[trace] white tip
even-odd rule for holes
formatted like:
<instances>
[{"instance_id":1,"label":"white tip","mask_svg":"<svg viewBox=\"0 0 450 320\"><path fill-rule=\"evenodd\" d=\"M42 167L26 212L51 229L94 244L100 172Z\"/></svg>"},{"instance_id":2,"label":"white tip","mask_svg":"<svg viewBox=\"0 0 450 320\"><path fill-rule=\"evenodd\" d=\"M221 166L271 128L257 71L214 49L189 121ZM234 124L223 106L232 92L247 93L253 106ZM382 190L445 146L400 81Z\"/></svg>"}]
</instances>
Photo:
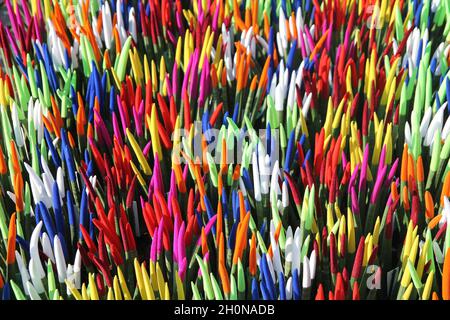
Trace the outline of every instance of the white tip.
<instances>
[{"instance_id":1,"label":"white tip","mask_svg":"<svg viewBox=\"0 0 450 320\"><path fill-rule=\"evenodd\" d=\"M35 289L38 293L43 293L45 290L44 286L42 282L43 277L40 276L38 270L39 267L36 261L32 258L31 258L29 262L29 271L33 285Z\"/></svg>"},{"instance_id":2,"label":"white tip","mask_svg":"<svg viewBox=\"0 0 450 320\"><path fill-rule=\"evenodd\" d=\"M57 171L56 180L58 187L58 189L61 199L65 198L65 194L64 179L64 175L61 167L58 167Z\"/></svg>"},{"instance_id":3,"label":"white tip","mask_svg":"<svg viewBox=\"0 0 450 320\"><path fill-rule=\"evenodd\" d=\"M55 263L55 259L53 253L53 252L50 241L48 237L47 233L44 232L41 238L41 242L43 249L44 254L54 263Z\"/></svg>"},{"instance_id":4,"label":"white tip","mask_svg":"<svg viewBox=\"0 0 450 320\"><path fill-rule=\"evenodd\" d=\"M309 268L310 268L309 264L309 260L307 256L305 256L303 260L303 275L302 284L303 288L309 288L311 285L311 281L310 272Z\"/></svg>"},{"instance_id":5,"label":"white tip","mask_svg":"<svg viewBox=\"0 0 450 320\"><path fill-rule=\"evenodd\" d=\"M315 278L316 269L317 259L316 251L314 249L311 253L309 261L310 273L310 278L313 279Z\"/></svg>"},{"instance_id":6,"label":"white tip","mask_svg":"<svg viewBox=\"0 0 450 320\"><path fill-rule=\"evenodd\" d=\"M64 283L64 282L66 278L66 264L61 244L59 239L57 235L55 235L54 242L54 250L56 261L57 271L58 275L58 279L60 283Z\"/></svg>"},{"instance_id":7,"label":"white tip","mask_svg":"<svg viewBox=\"0 0 450 320\"><path fill-rule=\"evenodd\" d=\"M285 254L285 261L289 263L293 262L292 261L293 255L292 250L293 252L293 244L294 238L293 240L292 230L291 226L289 226L286 232Z\"/></svg>"},{"instance_id":8,"label":"white tip","mask_svg":"<svg viewBox=\"0 0 450 320\"><path fill-rule=\"evenodd\" d=\"M286 298L287 300L291 300L293 295L292 292L292 277L289 277L286 282Z\"/></svg>"},{"instance_id":9,"label":"white tip","mask_svg":"<svg viewBox=\"0 0 450 320\"><path fill-rule=\"evenodd\" d=\"M33 231L30 240L30 257L35 260L35 263L39 277L41 278L45 277L45 273L43 268L41 262L39 254L38 245L39 238L43 223L41 220L36 226Z\"/></svg>"},{"instance_id":10,"label":"white tip","mask_svg":"<svg viewBox=\"0 0 450 320\"><path fill-rule=\"evenodd\" d=\"M26 286L26 282L30 280L30 277L27 269L23 261L22 257L18 251L16 249L15 255L21 277L23 287L26 295L29 295L28 290Z\"/></svg>"},{"instance_id":11,"label":"white tip","mask_svg":"<svg viewBox=\"0 0 450 320\"><path fill-rule=\"evenodd\" d=\"M38 293L34 287L31 283L32 282L27 281L26 286L28 290L31 300L41 300L41 299Z\"/></svg>"}]
</instances>

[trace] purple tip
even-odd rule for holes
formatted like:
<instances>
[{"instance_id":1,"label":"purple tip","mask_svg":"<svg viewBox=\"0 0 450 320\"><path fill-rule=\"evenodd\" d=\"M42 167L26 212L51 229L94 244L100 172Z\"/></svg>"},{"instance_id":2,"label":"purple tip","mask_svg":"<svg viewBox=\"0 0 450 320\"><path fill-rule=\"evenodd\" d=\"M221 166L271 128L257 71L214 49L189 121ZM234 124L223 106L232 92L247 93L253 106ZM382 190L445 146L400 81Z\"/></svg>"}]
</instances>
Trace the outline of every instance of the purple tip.
<instances>
[{"instance_id":1,"label":"purple tip","mask_svg":"<svg viewBox=\"0 0 450 320\"><path fill-rule=\"evenodd\" d=\"M164 219L161 218L159 224L157 232L157 249L156 247L157 256L161 256L160 255L162 251L162 241L163 235L162 237L164 225Z\"/></svg>"},{"instance_id":2,"label":"purple tip","mask_svg":"<svg viewBox=\"0 0 450 320\"><path fill-rule=\"evenodd\" d=\"M137 113L136 108L132 108L132 112L135 124L135 130L138 137L141 137L142 135L142 122L139 121L139 117Z\"/></svg>"},{"instance_id":3,"label":"purple tip","mask_svg":"<svg viewBox=\"0 0 450 320\"><path fill-rule=\"evenodd\" d=\"M214 32L217 30L218 24L218 20L220 5L216 5L215 11L212 22L212 28Z\"/></svg>"},{"instance_id":4,"label":"purple tip","mask_svg":"<svg viewBox=\"0 0 450 320\"><path fill-rule=\"evenodd\" d=\"M383 146L380 156L379 161L378 167L377 176L380 174L381 170L381 168L383 168L385 164L386 154L386 146Z\"/></svg>"},{"instance_id":5,"label":"purple tip","mask_svg":"<svg viewBox=\"0 0 450 320\"><path fill-rule=\"evenodd\" d=\"M148 156L151 149L151 140L149 140L147 144L145 146L143 150L143 154L146 158Z\"/></svg>"},{"instance_id":6,"label":"purple tip","mask_svg":"<svg viewBox=\"0 0 450 320\"><path fill-rule=\"evenodd\" d=\"M194 59L194 54L189 60L187 67L185 71L182 86L182 93L183 95L185 91L186 93L188 83L189 81L190 73Z\"/></svg>"},{"instance_id":7,"label":"purple tip","mask_svg":"<svg viewBox=\"0 0 450 320\"><path fill-rule=\"evenodd\" d=\"M176 62L174 62L172 73L172 94L175 95L176 95L178 87L178 66Z\"/></svg>"},{"instance_id":8,"label":"purple tip","mask_svg":"<svg viewBox=\"0 0 450 320\"><path fill-rule=\"evenodd\" d=\"M177 26L180 32L180 34L183 38L184 36L184 26L182 22L182 17L180 13L180 12L177 11L176 14L176 20Z\"/></svg>"},{"instance_id":9,"label":"purple tip","mask_svg":"<svg viewBox=\"0 0 450 320\"><path fill-rule=\"evenodd\" d=\"M348 191L349 195L352 187L354 186L359 170L360 166L360 164L357 164L349 180Z\"/></svg>"},{"instance_id":10,"label":"purple tip","mask_svg":"<svg viewBox=\"0 0 450 320\"><path fill-rule=\"evenodd\" d=\"M311 50L311 51L315 48L315 44L311 35L308 27L305 24L304 28L305 32L309 47Z\"/></svg>"},{"instance_id":11,"label":"purple tip","mask_svg":"<svg viewBox=\"0 0 450 320\"><path fill-rule=\"evenodd\" d=\"M393 178L397 170L399 162L399 158L396 158L396 159L392 165L388 175L388 179L386 180L391 181L392 181Z\"/></svg>"},{"instance_id":12,"label":"purple tip","mask_svg":"<svg viewBox=\"0 0 450 320\"><path fill-rule=\"evenodd\" d=\"M177 197L176 179L174 170L172 169L171 171L170 186L169 192L175 197Z\"/></svg>"},{"instance_id":13,"label":"purple tip","mask_svg":"<svg viewBox=\"0 0 450 320\"><path fill-rule=\"evenodd\" d=\"M188 168L188 164L185 164L183 171L183 180L186 181L187 179Z\"/></svg>"},{"instance_id":14,"label":"purple tip","mask_svg":"<svg viewBox=\"0 0 450 320\"><path fill-rule=\"evenodd\" d=\"M342 168L344 171L346 167L348 162L346 158L345 153L346 152L342 151L341 156L342 164L341 162L342 166Z\"/></svg>"},{"instance_id":15,"label":"purple tip","mask_svg":"<svg viewBox=\"0 0 450 320\"><path fill-rule=\"evenodd\" d=\"M351 204L352 212L355 214L359 215L359 207L358 198L354 187L352 187L351 190Z\"/></svg>"},{"instance_id":16,"label":"purple tip","mask_svg":"<svg viewBox=\"0 0 450 320\"><path fill-rule=\"evenodd\" d=\"M150 251L150 257L151 261L155 262L156 260L157 243L158 241L157 236L157 232L155 232L152 241Z\"/></svg>"},{"instance_id":17,"label":"purple tip","mask_svg":"<svg viewBox=\"0 0 450 320\"><path fill-rule=\"evenodd\" d=\"M162 175L160 166L158 154L155 154L154 168L153 173L153 177L155 177L156 181L155 180L156 186L155 184L156 189L161 191L163 194L164 190Z\"/></svg>"},{"instance_id":18,"label":"purple tip","mask_svg":"<svg viewBox=\"0 0 450 320\"><path fill-rule=\"evenodd\" d=\"M366 144L364 151L362 164L361 168L361 172L359 184L359 189L361 190L366 187L367 169L368 165L369 153L369 144Z\"/></svg>"},{"instance_id":19,"label":"purple tip","mask_svg":"<svg viewBox=\"0 0 450 320\"><path fill-rule=\"evenodd\" d=\"M331 47L332 33L333 23L332 21L329 28L329 32L327 36L326 43L326 47L327 51L329 51ZM326 32L325 30L324 34Z\"/></svg>"},{"instance_id":20,"label":"purple tip","mask_svg":"<svg viewBox=\"0 0 450 320\"><path fill-rule=\"evenodd\" d=\"M169 97L173 96L172 86L170 81L168 73L167 75L166 73L165 78L167 89L167 94Z\"/></svg>"},{"instance_id":21,"label":"purple tip","mask_svg":"<svg viewBox=\"0 0 450 320\"><path fill-rule=\"evenodd\" d=\"M179 264L179 275L181 280L184 280L186 271L187 269L187 258L186 260L185 256Z\"/></svg>"},{"instance_id":22,"label":"purple tip","mask_svg":"<svg viewBox=\"0 0 450 320\"><path fill-rule=\"evenodd\" d=\"M191 97L195 97L197 96L198 86L198 70L199 56L199 52L198 47L195 52L193 57L194 59L193 65L190 71L190 77L191 79L189 91ZM192 99L195 101L195 98Z\"/></svg>"},{"instance_id":23,"label":"purple tip","mask_svg":"<svg viewBox=\"0 0 450 320\"><path fill-rule=\"evenodd\" d=\"M178 250L177 245L178 247L178 242L179 224L179 220L177 216L175 216L174 223L173 243L173 257L174 261L179 262ZM169 206L169 210L170 208L172 206Z\"/></svg>"},{"instance_id":24,"label":"purple tip","mask_svg":"<svg viewBox=\"0 0 450 320\"><path fill-rule=\"evenodd\" d=\"M179 229L178 234L177 240L178 242L177 246L178 255L177 255L179 260L186 259L185 246L184 237L185 239L185 222L183 221Z\"/></svg>"},{"instance_id":25,"label":"purple tip","mask_svg":"<svg viewBox=\"0 0 450 320\"><path fill-rule=\"evenodd\" d=\"M217 214L210 218L205 228L205 235L207 236L211 230L217 218ZM201 245L201 236L200 236L197 241L196 245L199 246Z\"/></svg>"},{"instance_id":26,"label":"purple tip","mask_svg":"<svg viewBox=\"0 0 450 320\"><path fill-rule=\"evenodd\" d=\"M119 95L117 95L117 103L122 126L123 134L126 135L126 129L129 125L129 123L127 121L127 119L123 105Z\"/></svg>"},{"instance_id":27,"label":"purple tip","mask_svg":"<svg viewBox=\"0 0 450 320\"><path fill-rule=\"evenodd\" d=\"M387 166L384 166L381 171L379 175L377 177L374 188L371 195L371 202L373 205L376 201L384 180L384 176L386 175L387 170Z\"/></svg>"}]
</instances>

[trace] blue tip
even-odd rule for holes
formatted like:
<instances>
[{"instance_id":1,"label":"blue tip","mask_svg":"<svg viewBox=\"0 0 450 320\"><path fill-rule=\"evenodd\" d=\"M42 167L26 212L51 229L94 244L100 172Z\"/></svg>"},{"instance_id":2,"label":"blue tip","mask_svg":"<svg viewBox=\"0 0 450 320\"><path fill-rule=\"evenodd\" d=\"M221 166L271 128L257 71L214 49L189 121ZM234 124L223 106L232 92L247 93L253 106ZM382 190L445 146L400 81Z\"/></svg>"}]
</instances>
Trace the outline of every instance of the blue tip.
<instances>
[{"instance_id":1,"label":"blue tip","mask_svg":"<svg viewBox=\"0 0 450 320\"><path fill-rule=\"evenodd\" d=\"M200 230L203 226L203 221L201 217L201 214L195 209L194 208L194 212L197 218L197 222Z\"/></svg>"},{"instance_id":2,"label":"blue tip","mask_svg":"<svg viewBox=\"0 0 450 320\"><path fill-rule=\"evenodd\" d=\"M89 161L88 167L86 173L87 171L87 176L92 176L94 173L94 165L93 161Z\"/></svg>"},{"instance_id":3,"label":"blue tip","mask_svg":"<svg viewBox=\"0 0 450 320\"><path fill-rule=\"evenodd\" d=\"M260 283L261 295L262 293L263 300L271 300L270 294L269 293L265 284L265 282L263 279Z\"/></svg>"},{"instance_id":4,"label":"blue tip","mask_svg":"<svg viewBox=\"0 0 450 320\"><path fill-rule=\"evenodd\" d=\"M417 49L416 64L417 67L420 63L422 56L423 41L421 38L419 41L418 51Z\"/></svg>"},{"instance_id":5,"label":"blue tip","mask_svg":"<svg viewBox=\"0 0 450 320\"><path fill-rule=\"evenodd\" d=\"M306 138L305 134L302 134L302 135L299 142L300 142L300 144L302 147L304 143Z\"/></svg>"},{"instance_id":6,"label":"blue tip","mask_svg":"<svg viewBox=\"0 0 450 320\"><path fill-rule=\"evenodd\" d=\"M286 67L287 65L288 70L292 71L294 68L293 64L296 50L297 48L297 40L294 40L291 45L290 51L289 52Z\"/></svg>"},{"instance_id":7,"label":"blue tip","mask_svg":"<svg viewBox=\"0 0 450 320\"><path fill-rule=\"evenodd\" d=\"M309 12L311 8L311 0L306 0L305 8L305 12Z\"/></svg>"},{"instance_id":8,"label":"blue tip","mask_svg":"<svg viewBox=\"0 0 450 320\"><path fill-rule=\"evenodd\" d=\"M433 57L430 64L430 70L434 75L436 71L437 62L437 59L434 57Z\"/></svg>"},{"instance_id":9,"label":"blue tip","mask_svg":"<svg viewBox=\"0 0 450 320\"><path fill-rule=\"evenodd\" d=\"M223 214L225 218L228 218L228 204L226 192L224 187L222 190L222 206Z\"/></svg>"},{"instance_id":10,"label":"blue tip","mask_svg":"<svg viewBox=\"0 0 450 320\"><path fill-rule=\"evenodd\" d=\"M232 192L232 203L233 215L234 221L239 222L240 218L239 205L239 198L236 190L235 188Z\"/></svg>"},{"instance_id":11,"label":"blue tip","mask_svg":"<svg viewBox=\"0 0 450 320\"><path fill-rule=\"evenodd\" d=\"M60 241L63 252L65 259L69 259L68 250L64 236L62 233L58 232L58 237Z\"/></svg>"},{"instance_id":12,"label":"blue tip","mask_svg":"<svg viewBox=\"0 0 450 320\"><path fill-rule=\"evenodd\" d=\"M85 163L89 163L90 161L89 149L88 151L87 148L84 152L84 159Z\"/></svg>"},{"instance_id":13,"label":"blue tip","mask_svg":"<svg viewBox=\"0 0 450 320\"><path fill-rule=\"evenodd\" d=\"M211 219L213 217L214 213L214 211L212 207L211 203L208 198L206 194L204 196L204 201L206 209L207 214L209 219Z\"/></svg>"},{"instance_id":14,"label":"blue tip","mask_svg":"<svg viewBox=\"0 0 450 320\"><path fill-rule=\"evenodd\" d=\"M244 199L245 210L247 210L244 212L248 212L251 211L251 207L249 202L247 198Z\"/></svg>"},{"instance_id":15,"label":"blue tip","mask_svg":"<svg viewBox=\"0 0 450 320\"><path fill-rule=\"evenodd\" d=\"M26 77L27 81L29 81L29 80L26 67L24 65L22 62L22 58L21 60L20 56L14 56L16 62L20 70L25 77Z\"/></svg>"},{"instance_id":16,"label":"blue tip","mask_svg":"<svg viewBox=\"0 0 450 320\"><path fill-rule=\"evenodd\" d=\"M435 101L436 103L436 110L434 111L438 111L440 109L441 105L440 98L439 100L439 96L437 93Z\"/></svg>"},{"instance_id":17,"label":"blue tip","mask_svg":"<svg viewBox=\"0 0 450 320\"><path fill-rule=\"evenodd\" d=\"M266 226L266 222L265 220L261 226L260 230L260 234L263 235L265 234Z\"/></svg>"},{"instance_id":18,"label":"blue tip","mask_svg":"<svg viewBox=\"0 0 450 320\"><path fill-rule=\"evenodd\" d=\"M47 44L44 43L42 47L43 47L44 53L44 65L47 73L48 81L49 81L50 87L53 93L57 93L56 92L59 86L58 85L56 76L55 71L53 67L53 62L48 50Z\"/></svg>"},{"instance_id":19,"label":"blue tip","mask_svg":"<svg viewBox=\"0 0 450 320\"><path fill-rule=\"evenodd\" d=\"M416 27L418 27L420 23L420 18L422 10L423 4L424 3L420 3L414 15L414 23Z\"/></svg>"},{"instance_id":20,"label":"blue tip","mask_svg":"<svg viewBox=\"0 0 450 320\"><path fill-rule=\"evenodd\" d=\"M93 87L94 91L99 103L100 108L101 107L103 102L102 95L102 88L101 83L100 76L97 69L96 65L94 61L91 62L93 73L92 71L93 81Z\"/></svg>"},{"instance_id":21,"label":"blue tip","mask_svg":"<svg viewBox=\"0 0 450 320\"><path fill-rule=\"evenodd\" d=\"M52 199L53 209L55 217L56 227L57 232L62 234L63 236L64 234L64 219L62 214L62 210L60 201L60 197L57 183L55 181L52 188Z\"/></svg>"},{"instance_id":22,"label":"blue tip","mask_svg":"<svg viewBox=\"0 0 450 320\"><path fill-rule=\"evenodd\" d=\"M72 194L70 190L67 190L66 194L68 215L68 218L70 226L76 226L76 222L75 213L74 207Z\"/></svg>"},{"instance_id":23,"label":"blue tip","mask_svg":"<svg viewBox=\"0 0 450 320\"><path fill-rule=\"evenodd\" d=\"M303 165L304 167L309 160L311 156L311 149L309 149L306 154L304 160Z\"/></svg>"},{"instance_id":24,"label":"blue tip","mask_svg":"<svg viewBox=\"0 0 450 320\"><path fill-rule=\"evenodd\" d=\"M300 293L299 276L298 271L299 270L295 269L292 274L293 276L292 280L293 286L293 299L295 300L299 300L301 296Z\"/></svg>"},{"instance_id":25,"label":"blue tip","mask_svg":"<svg viewBox=\"0 0 450 320\"><path fill-rule=\"evenodd\" d=\"M243 168L243 172L242 179L247 190L248 191L253 192L254 189L253 188L252 180L251 179L247 169L245 168Z\"/></svg>"},{"instance_id":26,"label":"blue tip","mask_svg":"<svg viewBox=\"0 0 450 320\"><path fill-rule=\"evenodd\" d=\"M43 59L41 51L39 47L36 43L37 42L33 42L33 44L35 51L36 57L39 62L42 61L44 61L44 59Z\"/></svg>"},{"instance_id":27,"label":"blue tip","mask_svg":"<svg viewBox=\"0 0 450 320\"><path fill-rule=\"evenodd\" d=\"M286 17L287 15L286 0L282 0L281 4L281 8L283 11Z\"/></svg>"},{"instance_id":28,"label":"blue tip","mask_svg":"<svg viewBox=\"0 0 450 320\"><path fill-rule=\"evenodd\" d=\"M279 272L279 284L280 300L286 300L286 294L284 276L282 272Z\"/></svg>"},{"instance_id":29,"label":"blue tip","mask_svg":"<svg viewBox=\"0 0 450 320\"><path fill-rule=\"evenodd\" d=\"M252 281L252 287L251 292L252 296L252 300L257 300L261 299L259 297L258 285L258 282L256 278L253 278Z\"/></svg>"},{"instance_id":30,"label":"blue tip","mask_svg":"<svg viewBox=\"0 0 450 320\"><path fill-rule=\"evenodd\" d=\"M109 109L112 114L115 110L115 100L116 102L115 95L115 87L113 86L112 85L110 90L109 105Z\"/></svg>"},{"instance_id":31,"label":"blue tip","mask_svg":"<svg viewBox=\"0 0 450 320\"><path fill-rule=\"evenodd\" d=\"M106 89L107 85L107 73L104 73L101 79L100 97L101 97L100 111L103 112L103 106L105 102Z\"/></svg>"},{"instance_id":32,"label":"blue tip","mask_svg":"<svg viewBox=\"0 0 450 320\"><path fill-rule=\"evenodd\" d=\"M65 67L67 71L70 67L71 65L71 58L69 54L68 53L67 49L64 49L65 63L66 61L65 66Z\"/></svg>"},{"instance_id":33,"label":"blue tip","mask_svg":"<svg viewBox=\"0 0 450 320\"><path fill-rule=\"evenodd\" d=\"M74 182L76 181L76 177L75 172L73 159L70 150L67 146L65 146L61 149L63 149L64 158L67 166L67 170L69 175L69 178L70 182Z\"/></svg>"},{"instance_id":34,"label":"blue tip","mask_svg":"<svg viewBox=\"0 0 450 320\"><path fill-rule=\"evenodd\" d=\"M269 93L272 81L273 73L273 61L272 59L269 65L268 72L268 79L267 84L266 91L267 95Z\"/></svg>"},{"instance_id":35,"label":"blue tip","mask_svg":"<svg viewBox=\"0 0 450 320\"><path fill-rule=\"evenodd\" d=\"M274 34L273 27L271 26L269 31L269 35L268 50L268 54L272 56L270 57L273 57L274 43Z\"/></svg>"},{"instance_id":36,"label":"blue tip","mask_svg":"<svg viewBox=\"0 0 450 320\"><path fill-rule=\"evenodd\" d=\"M41 221L41 218L39 206L37 203L35 206L34 213L36 225Z\"/></svg>"},{"instance_id":37,"label":"blue tip","mask_svg":"<svg viewBox=\"0 0 450 320\"><path fill-rule=\"evenodd\" d=\"M236 234L238 223L235 222L232 227L231 230L230 235L229 233L228 245L231 250L234 250L236 237Z\"/></svg>"},{"instance_id":38,"label":"blue tip","mask_svg":"<svg viewBox=\"0 0 450 320\"><path fill-rule=\"evenodd\" d=\"M37 88L43 89L42 88L42 84L41 77L40 73L37 68L34 70L35 76L35 80Z\"/></svg>"},{"instance_id":39,"label":"blue tip","mask_svg":"<svg viewBox=\"0 0 450 320\"><path fill-rule=\"evenodd\" d=\"M295 136L295 132L296 131L292 130L291 131L289 138L285 156L284 170L288 172L290 171L290 168L293 150L294 150Z\"/></svg>"},{"instance_id":40,"label":"blue tip","mask_svg":"<svg viewBox=\"0 0 450 320\"><path fill-rule=\"evenodd\" d=\"M225 127L226 128L228 128L228 123L227 118L229 117L229 113L227 110L224 114L224 115L222 123Z\"/></svg>"},{"instance_id":41,"label":"blue tip","mask_svg":"<svg viewBox=\"0 0 450 320\"><path fill-rule=\"evenodd\" d=\"M9 300L10 300L10 286L9 282L6 282L3 288L2 293L2 300L6 301Z\"/></svg>"},{"instance_id":42,"label":"blue tip","mask_svg":"<svg viewBox=\"0 0 450 320\"><path fill-rule=\"evenodd\" d=\"M53 245L54 238L55 234L56 234L54 225L49 213L46 207L43 202L39 202L40 211L43 222L52 244Z\"/></svg>"},{"instance_id":43,"label":"blue tip","mask_svg":"<svg viewBox=\"0 0 450 320\"><path fill-rule=\"evenodd\" d=\"M54 165L57 167L61 166L61 160L53 144L53 142L48 132L47 128L44 128L44 136L49 150L51 154L51 158Z\"/></svg>"},{"instance_id":44,"label":"blue tip","mask_svg":"<svg viewBox=\"0 0 450 320\"><path fill-rule=\"evenodd\" d=\"M72 85L70 87L70 95L72 103L72 111L75 118L76 120L76 117L78 109L78 104L77 95Z\"/></svg>"},{"instance_id":45,"label":"blue tip","mask_svg":"<svg viewBox=\"0 0 450 320\"><path fill-rule=\"evenodd\" d=\"M237 123L237 119L239 112L239 103L236 103L234 107L233 115L232 120L233 118L234 123Z\"/></svg>"},{"instance_id":46,"label":"blue tip","mask_svg":"<svg viewBox=\"0 0 450 320\"><path fill-rule=\"evenodd\" d=\"M261 255L260 264L261 271L265 281L267 289L272 300L275 299L275 288L274 284L269 268L266 258L266 254Z\"/></svg>"},{"instance_id":47,"label":"blue tip","mask_svg":"<svg viewBox=\"0 0 450 320\"><path fill-rule=\"evenodd\" d=\"M29 242L24 239L18 235L16 235L16 241L19 245L19 246L23 248L23 250L25 253L29 253L30 248L29 247Z\"/></svg>"},{"instance_id":48,"label":"blue tip","mask_svg":"<svg viewBox=\"0 0 450 320\"><path fill-rule=\"evenodd\" d=\"M85 229L87 228L87 224L89 220L88 214L88 209L87 196L86 191L84 186L83 189L81 193L80 212L80 225L82 225ZM79 236L80 240L82 238L82 234L80 230Z\"/></svg>"}]
</instances>

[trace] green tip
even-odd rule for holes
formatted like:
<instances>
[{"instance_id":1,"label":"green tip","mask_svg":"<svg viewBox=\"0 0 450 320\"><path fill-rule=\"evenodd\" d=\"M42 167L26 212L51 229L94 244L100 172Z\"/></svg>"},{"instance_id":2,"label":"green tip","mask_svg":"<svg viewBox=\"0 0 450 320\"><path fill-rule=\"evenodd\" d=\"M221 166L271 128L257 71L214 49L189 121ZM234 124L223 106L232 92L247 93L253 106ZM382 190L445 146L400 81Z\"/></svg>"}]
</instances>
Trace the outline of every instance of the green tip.
<instances>
[{"instance_id":1,"label":"green tip","mask_svg":"<svg viewBox=\"0 0 450 320\"><path fill-rule=\"evenodd\" d=\"M210 279L208 276L207 268L204 262L197 253L195 256L196 258L202 273L202 276L204 288L205 293L208 300L212 300L214 299L214 295Z\"/></svg>"},{"instance_id":2,"label":"green tip","mask_svg":"<svg viewBox=\"0 0 450 320\"><path fill-rule=\"evenodd\" d=\"M414 267L409 259L408 258L407 264L409 271L415 287L416 287L417 290L420 290L423 286L423 285Z\"/></svg>"},{"instance_id":3,"label":"green tip","mask_svg":"<svg viewBox=\"0 0 450 320\"><path fill-rule=\"evenodd\" d=\"M12 280L10 280L10 284L15 296L17 300L27 300L25 296L17 284Z\"/></svg>"},{"instance_id":4,"label":"green tip","mask_svg":"<svg viewBox=\"0 0 450 320\"><path fill-rule=\"evenodd\" d=\"M238 259L238 268L237 272L238 278L238 291L241 292L245 292L245 278L244 271L241 260L242 259Z\"/></svg>"},{"instance_id":5,"label":"green tip","mask_svg":"<svg viewBox=\"0 0 450 320\"><path fill-rule=\"evenodd\" d=\"M215 298L217 300L223 300L223 296L219 285L213 274L214 273L210 273L210 276L213 289Z\"/></svg>"},{"instance_id":6,"label":"green tip","mask_svg":"<svg viewBox=\"0 0 450 320\"><path fill-rule=\"evenodd\" d=\"M237 300L237 291L236 282L233 274L231 274L230 277L230 300Z\"/></svg>"},{"instance_id":7,"label":"green tip","mask_svg":"<svg viewBox=\"0 0 450 320\"><path fill-rule=\"evenodd\" d=\"M117 66L117 76L120 82L124 80L127 63L129 55L129 51L131 46L132 37L130 35L125 42L121 50Z\"/></svg>"},{"instance_id":8,"label":"green tip","mask_svg":"<svg viewBox=\"0 0 450 320\"><path fill-rule=\"evenodd\" d=\"M436 172L438 168L440 158L439 156L441 152L441 137L440 130L436 130L434 137L434 140L432 150L432 154L430 168L431 171Z\"/></svg>"}]
</instances>

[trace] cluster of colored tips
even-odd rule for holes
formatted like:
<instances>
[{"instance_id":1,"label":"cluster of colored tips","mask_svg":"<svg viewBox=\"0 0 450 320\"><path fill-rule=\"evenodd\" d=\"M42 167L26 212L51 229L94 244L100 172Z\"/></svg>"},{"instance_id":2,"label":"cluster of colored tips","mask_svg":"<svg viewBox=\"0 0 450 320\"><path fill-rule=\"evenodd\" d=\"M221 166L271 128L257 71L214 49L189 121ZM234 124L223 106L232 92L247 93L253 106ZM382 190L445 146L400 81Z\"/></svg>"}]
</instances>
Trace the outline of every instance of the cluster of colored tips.
<instances>
[{"instance_id":1,"label":"cluster of colored tips","mask_svg":"<svg viewBox=\"0 0 450 320\"><path fill-rule=\"evenodd\" d=\"M450 2L446 0L112 0L3 0L0 4L0 175L0 294L1 300L192 299L301 299L305 300L384 299L450 299L450 96Z\"/></svg>"}]
</instances>

